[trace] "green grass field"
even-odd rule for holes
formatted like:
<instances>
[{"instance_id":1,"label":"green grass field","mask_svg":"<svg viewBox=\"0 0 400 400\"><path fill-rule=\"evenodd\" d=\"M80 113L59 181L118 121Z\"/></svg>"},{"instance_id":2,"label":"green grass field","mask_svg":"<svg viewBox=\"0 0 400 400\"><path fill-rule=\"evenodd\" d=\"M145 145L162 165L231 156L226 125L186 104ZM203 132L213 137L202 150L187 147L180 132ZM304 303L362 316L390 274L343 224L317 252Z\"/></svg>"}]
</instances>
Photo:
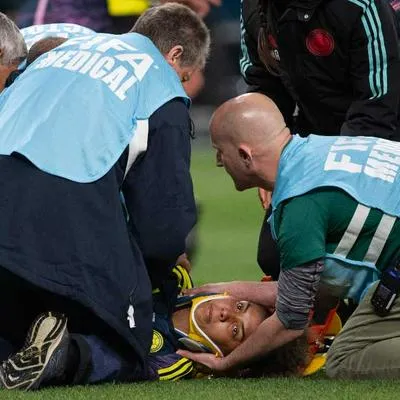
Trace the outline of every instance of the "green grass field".
<instances>
[{"instance_id":1,"label":"green grass field","mask_svg":"<svg viewBox=\"0 0 400 400\"><path fill-rule=\"evenodd\" d=\"M36 392L25 393L15 392L5 393L1 391L1 398L13 399L62 400L76 399L81 400L91 399L100 400L129 400L133 399L148 400L162 399L167 400L259 400L354 400L358 399L367 400L398 399L399 383L394 381L388 382L377 381L361 382L352 382L348 381L332 382L320 377L320 379L283 379L251 380L241 381L229 379L222 379L198 381L189 381L158 383L148 383L117 385L103 385L95 387L78 387L62 389L47 389Z\"/></svg>"},{"instance_id":2,"label":"green grass field","mask_svg":"<svg viewBox=\"0 0 400 400\"><path fill-rule=\"evenodd\" d=\"M231 179L220 169L216 169L212 152L200 148L194 152L192 168L197 197L202 205L202 215L200 223L200 250L194 266L193 275L196 283L237 279L259 279L261 275L256 266L256 248L259 229L263 215L255 190L242 193L235 192ZM79 387L60 389L48 389L33 393L7 392L0 391L0 398L57 400L68 399L123 400L134 399L147 400L158 399L191 400L236 399L309 400L352 399L375 400L399 398L399 384L395 381L386 382L378 381L359 382L343 381L329 381L321 373L318 377L299 379L274 379L254 380L208 379L200 381L188 381L161 383L146 383L123 385L103 385L95 387Z\"/></svg>"},{"instance_id":3,"label":"green grass field","mask_svg":"<svg viewBox=\"0 0 400 400\"><path fill-rule=\"evenodd\" d=\"M201 215L199 221L199 252L194 262L193 277L196 284L213 281L244 279L251 280L260 279L261 274L256 265L256 256L259 230L264 213L259 203L256 190L251 190L241 193L236 191L231 179L222 168L217 168L215 164L214 155L209 148L201 148L193 153L192 172L196 197L201 205Z\"/></svg>"}]
</instances>

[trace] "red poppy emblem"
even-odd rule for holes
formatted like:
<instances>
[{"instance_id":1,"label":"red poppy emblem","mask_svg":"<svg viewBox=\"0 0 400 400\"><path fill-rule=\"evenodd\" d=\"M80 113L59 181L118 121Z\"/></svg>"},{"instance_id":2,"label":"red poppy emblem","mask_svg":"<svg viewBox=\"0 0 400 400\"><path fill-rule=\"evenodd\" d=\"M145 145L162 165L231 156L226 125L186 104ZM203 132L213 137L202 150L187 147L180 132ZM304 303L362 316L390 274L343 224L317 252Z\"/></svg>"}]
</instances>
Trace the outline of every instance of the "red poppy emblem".
<instances>
[{"instance_id":1,"label":"red poppy emblem","mask_svg":"<svg viewBox=\"0 0 400 400\"><path fill-rule=\"evenodd\" d=\"M306 39L306 46L310 53L316 56L328 56L333 52L334 48L334 39L330 33L322 29L315 29L309 33Z\"/></svg>"}]
</instances>

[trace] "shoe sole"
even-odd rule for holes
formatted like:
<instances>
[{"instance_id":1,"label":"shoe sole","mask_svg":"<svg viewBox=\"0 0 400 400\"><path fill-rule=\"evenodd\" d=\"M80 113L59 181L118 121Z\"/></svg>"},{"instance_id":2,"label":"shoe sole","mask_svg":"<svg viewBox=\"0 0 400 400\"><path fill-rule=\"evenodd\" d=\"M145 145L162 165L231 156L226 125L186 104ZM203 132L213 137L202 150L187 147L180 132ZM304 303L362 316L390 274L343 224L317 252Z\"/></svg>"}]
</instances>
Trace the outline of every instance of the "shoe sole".
<instances>
[{"instance_id":1,"label":"shoe sole","mask_svg":"<svg viewBox=\"0 0 400 400\"><path fill-rule=\"evenodd\" d=\"M64 342L68 340L67 319L64 315L58 313L48 312L38 316L30 328L24 347L20 351L4 361L0 370L0 379L3 386L7 389L14 389L31 390L39 387L42 377L46 375L48 363L51 357Z\"/></svg>"}]
</instances>

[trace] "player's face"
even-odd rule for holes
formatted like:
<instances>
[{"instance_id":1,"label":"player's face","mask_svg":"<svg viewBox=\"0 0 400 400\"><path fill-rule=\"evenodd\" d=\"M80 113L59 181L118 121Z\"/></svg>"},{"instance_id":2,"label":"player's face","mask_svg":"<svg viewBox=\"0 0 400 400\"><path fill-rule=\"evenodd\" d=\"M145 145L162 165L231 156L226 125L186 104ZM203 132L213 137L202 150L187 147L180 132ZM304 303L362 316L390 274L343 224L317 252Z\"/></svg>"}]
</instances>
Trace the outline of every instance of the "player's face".
<instances>
[{"instance_id":1,"label":"player's face","mask_svg":"<svg viewBox=\"0 0 400 400\"><path fill-rule=\"evenodd\" d=\"M242 301L229 296L221 299L213 299L199 305L195 312L195 318L201 329L221 348L222 352L226 355L230 353L253 333L260 324L267 316L265 309L259 305L246 301Z\"/></svg>"}]
</instances>

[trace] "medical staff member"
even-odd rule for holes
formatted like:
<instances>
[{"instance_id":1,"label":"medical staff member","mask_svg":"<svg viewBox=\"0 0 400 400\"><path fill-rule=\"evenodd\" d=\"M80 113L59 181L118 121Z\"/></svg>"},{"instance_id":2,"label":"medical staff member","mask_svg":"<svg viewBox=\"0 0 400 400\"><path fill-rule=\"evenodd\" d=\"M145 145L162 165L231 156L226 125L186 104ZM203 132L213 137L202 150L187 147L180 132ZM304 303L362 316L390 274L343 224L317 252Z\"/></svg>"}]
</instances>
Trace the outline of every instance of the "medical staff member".
<instances>
[{"instance_id":1,"label":"medical staff member","mask_svg":"<svg viewBox=\"0 0 400 400\"><path fill-rule=\"evenodd\" d=\"M0 232L0 264L3 328L0 335L17 350L22 344L31 322L42 311L62 312L68 316L72 332L92 334L104 341L104 345L92 351L108 351L109 346L121 357L118 362L123 365L129 364L129 379L146 379L146 363L151 341L152 309L150 281L161 289L178 256L184 252L186 236L197 220L189 167L190 161L191 121L188 111L189 102L182 86L195 70L203 67L209 50L209 32L200 18L187 7L174 3L150 9L140 17L131 32L123 35L95 34L71 39L32 63L6 92L1 103L0 175L1 187L0 212L3 222ZM62 317L35 321L34 346L46 352L32 366L33 374L26 370L3 371L2 382L7 387L37 387L48 375L47 361L65 336L66 322ZM89 381L124 380L126 369L121 367L116 375L106 369L94 374ZM94 357L83 360L78 342L73 340L67 350L76 353L76 363L93 364L99 358ZM120 199L121 189L124 195L129 218L128 226ZM77 369L84 372L85 365Z\"/></svg>"},{"instance_id":2,"label":"medical staff member","mask_svg":"<svg viewBox=\"0 0 400 400\"><path fill-rule=\"evenodd\" d=\"M240 191L259 186L273 192L270 224L280 252L281 270L276 288L270 281L271 289L249 290L242 298L275 307L275 312L263 322L250 338L224 359L206 355L191 355L186 352L180 353L219 371L224 371L242 366L263 356L300 336L306 327L316 294L322 283L339 297L353 299L362 303L347 323L328 357L327 371L330 376L371 378L399 377L400 353L394 350L400 345L398 326L400 321L400 302L395 300L393 309L386 318L379 316L370 300L375 288L370 286L390 267L396 262L400 248L400 210L398 201L400 150L400 143L372 137L326 137L312 135L306 138L291 134L280 111L269 98L256 93L240 96L225 103L215 112L210 125L213 146L216 150L219 162L233 179L236 189Z\"/></svg>"},{"instance_id":3,"label":"medical staff member","mask_svg":"<svg viewBox=\"0 0 400 400\"><path fill-rule=\"evenodd\" d=\"M249 91L265 94L277 104L283 115L288 126L295 132L305 136L309 134L328 135L373 136L400 141L400 83L398 76L400 62L398 21L388 0L333 0L328 2L303 0L292 2L288 0L242 0L241 11L241 50L240 67ZM263 271L277 279L279 272L279 255L271 236L267 221L269 210L264 221L259 238L258 262ZM261 191L264 207L268 209L271 197Z\"/></svg>"}]
</instances>

